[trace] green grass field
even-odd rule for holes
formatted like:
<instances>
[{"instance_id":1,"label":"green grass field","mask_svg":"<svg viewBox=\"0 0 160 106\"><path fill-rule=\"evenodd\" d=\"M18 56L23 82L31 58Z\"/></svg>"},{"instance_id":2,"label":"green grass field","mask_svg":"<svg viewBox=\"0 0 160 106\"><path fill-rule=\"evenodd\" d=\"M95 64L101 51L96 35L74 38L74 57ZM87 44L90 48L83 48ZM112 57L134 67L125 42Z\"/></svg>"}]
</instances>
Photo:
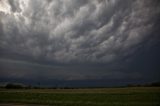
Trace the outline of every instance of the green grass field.
<instances>
[{"instance_id":1,"label":"green grass field","mask_svg":"<svg viewBox=\"0 0 160 106\"><path fill-rule=\"evenodd\" d=\"M18 90L14 90L0 89L0 104L3 103L11 103L30 104L40 104L58 106L160 106L160 88L158 87L141 87L137 88L109 88L89 89L34 89Z\"/></svg>"}]
</instances>

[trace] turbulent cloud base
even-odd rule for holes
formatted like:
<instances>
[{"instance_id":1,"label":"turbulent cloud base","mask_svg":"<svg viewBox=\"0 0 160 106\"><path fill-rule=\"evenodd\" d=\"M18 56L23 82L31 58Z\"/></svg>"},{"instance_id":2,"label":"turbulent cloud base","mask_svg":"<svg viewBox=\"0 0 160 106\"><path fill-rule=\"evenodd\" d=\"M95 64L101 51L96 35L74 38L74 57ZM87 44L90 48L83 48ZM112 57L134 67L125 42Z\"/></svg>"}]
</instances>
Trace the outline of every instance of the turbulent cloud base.
<instances>
[{"instance_id":1,"label":"turbulent cloud base","mask_svg":"<svg viewBox=\"0 0 160 106\"><path fill-rule=\"evenodd\" d=\"M115 67L120 68L122 64L121 60L127 61L135 54L140 50L150 49L150 48L159 43L158 37L160 33L158 32L160 11L160 4L158 0L110 0L0 0L0 41L1 59L0 61L2 69L5 69L4 63L9 60L8 64L20 61L20 66L26 64L25 67L32 67L31 69L25 68L27 70L34 70L32 65L37 64L48 64L50 65L61 64L62 72L56 71L48 72L46 71L46 76L50 76L47 73L51 73L57 75L71 79L78 78L82 79L89 75L94 78L98 77L97 74L98 72L100 79L107 76L131 76L118 70L115 75ZM94 64L95 68L85 68L89 66L82 66L86 69L76 68L77 71L73 70L77 67L81 67L80 64ZM70 68L66 68L65 64L74 64L72 63L80 65ZM138 72L133 72L132 75L136 76ZM99 64L103 64L104 69L98 68L102 66ZM46 68L50 70L54 70L56 69ZM22 75L27 73L26 70ZM28 73L33 74L33 71ZM101 71L94 71L96 70L103 70ZM4 71L0 72L4 74ZM70 74L66 74L68 71ZM98 64L96 68L96 64Z\"/></svg>"}]
</instances>

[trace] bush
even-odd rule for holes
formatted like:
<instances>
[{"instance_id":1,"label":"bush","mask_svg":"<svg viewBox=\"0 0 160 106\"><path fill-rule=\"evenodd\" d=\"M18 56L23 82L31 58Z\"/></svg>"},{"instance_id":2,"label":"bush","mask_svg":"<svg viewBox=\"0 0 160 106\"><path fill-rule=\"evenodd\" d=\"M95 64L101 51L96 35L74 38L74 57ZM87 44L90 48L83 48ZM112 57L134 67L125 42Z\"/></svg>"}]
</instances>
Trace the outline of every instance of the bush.
<instances>
[{"instance_id":1,"label":"bush","mask_svg":"<svg viewBox=\"0 0 160 106\"><path fill-rule=\"evenodd\" d=\"M10 83L6 85L5 88L8 89L20 89L25 88L23 86L19 84L14 84Z\"/></svg>"}]
</instances>

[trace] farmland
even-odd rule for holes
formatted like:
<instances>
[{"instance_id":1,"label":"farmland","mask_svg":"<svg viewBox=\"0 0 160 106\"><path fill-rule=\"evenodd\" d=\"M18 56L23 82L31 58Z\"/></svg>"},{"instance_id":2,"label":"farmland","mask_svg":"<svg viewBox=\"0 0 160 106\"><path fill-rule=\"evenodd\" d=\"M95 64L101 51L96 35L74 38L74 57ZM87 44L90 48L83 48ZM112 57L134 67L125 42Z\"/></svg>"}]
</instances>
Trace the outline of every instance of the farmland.
<instances>
[{"instance_id":1,"label":"farmland","mask_svg":"<svg viewBox=\"0 0 160 106\"><path fill-rule=\"evenodd\" d=\"M160 106L160 87L130 87L126 88L102 88L82 89L0 89L0 104L8 103L23 104L32 104L45 105L64 106Z\"/></svg>"}]
</instances>

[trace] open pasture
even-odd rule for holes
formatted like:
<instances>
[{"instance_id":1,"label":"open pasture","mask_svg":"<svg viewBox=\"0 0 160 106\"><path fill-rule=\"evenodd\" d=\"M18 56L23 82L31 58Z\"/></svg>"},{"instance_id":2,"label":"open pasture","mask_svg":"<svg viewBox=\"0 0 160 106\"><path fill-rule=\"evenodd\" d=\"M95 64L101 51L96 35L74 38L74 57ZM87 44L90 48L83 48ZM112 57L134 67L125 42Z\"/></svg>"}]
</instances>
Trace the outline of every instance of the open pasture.
<instances>
[{"instance_id":1,"label":"open pasture","mask_svg":"<svg viewBox=\"0 0 160 106\"><path fill-rule=\"evenodd\" d=\"M0 103L2 104L6 103L25 104L33 104L44 105L63 106L160 106L160 88L158 87L131 87L127 88L102 88L82 89L18 89L1 89L0 92Z\"/></svg>"}]
</instances>

